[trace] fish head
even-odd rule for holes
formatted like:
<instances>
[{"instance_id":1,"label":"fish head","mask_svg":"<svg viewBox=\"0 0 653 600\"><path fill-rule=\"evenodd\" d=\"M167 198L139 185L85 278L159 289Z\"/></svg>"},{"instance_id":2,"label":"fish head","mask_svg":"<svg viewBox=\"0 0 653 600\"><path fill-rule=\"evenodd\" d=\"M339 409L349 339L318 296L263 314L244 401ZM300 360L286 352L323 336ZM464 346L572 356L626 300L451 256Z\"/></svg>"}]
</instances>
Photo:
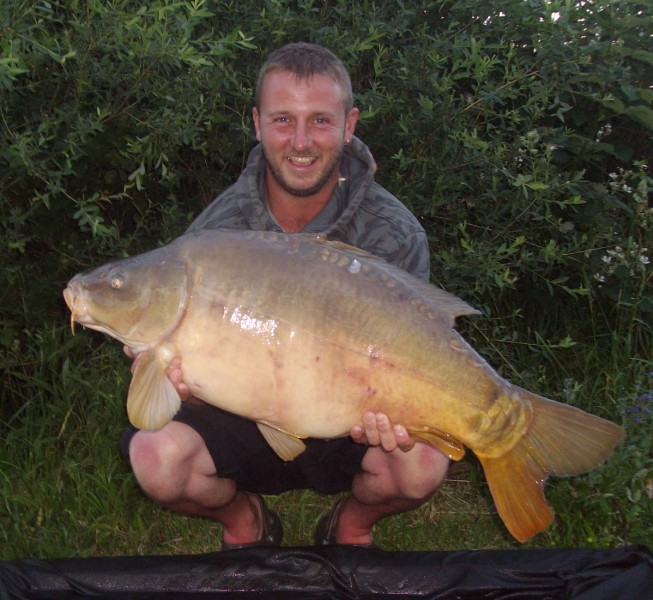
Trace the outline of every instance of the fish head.
<instances>
[{"instance_id":1,"label":"fish head","mask_svg":"<svg viewBox=\"0 0 653 600\"><path fill-rule=\"evenodd\" d=\"M175 329L183 317L188 300L188 280L185 264L179 260L171 259L160 252L154 251L145 254L110 263L89 272L76 275L63 292L64 298L71 312L71 325L74 334L74 323L102 332L124 343L137 353L147 349L166 337Z\"/></svg>"}]
</instances>

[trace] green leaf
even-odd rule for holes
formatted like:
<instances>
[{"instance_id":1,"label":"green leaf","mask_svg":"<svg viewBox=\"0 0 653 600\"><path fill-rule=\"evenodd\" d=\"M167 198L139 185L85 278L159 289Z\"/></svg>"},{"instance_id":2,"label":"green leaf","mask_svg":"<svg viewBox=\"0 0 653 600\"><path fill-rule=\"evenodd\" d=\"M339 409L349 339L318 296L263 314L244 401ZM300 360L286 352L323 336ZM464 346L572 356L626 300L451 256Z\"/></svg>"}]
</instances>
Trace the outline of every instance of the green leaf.
<instances>
[{"instance_id":1,"label":"green leaf","mask_svg":"<svg viewBox=\"0 0 653 600\"><path fill-rule=\"evenodd\" d=\"M542 182L538 182L534 181L535 182L529 182L525 184L527 187L533 190L542 190L549 189L549 185L546 184Z\"/></svg>"},{"instance_id":2,"label":"green leaf","mask_svg":"<svg viewBox=\"0 0 653 600\"><path fill-rule=\"evenodd\" d=\"M647 128L653 131L653 111L652 109L642 105L638 105L626 108L623 112L632 119Z\"/></svg>"},{"instance_id":3,"label":"green leaf","mask_svg":"<svg viewBox=\"0 0 653 600\"><path fill-rule=\"evenodd\" d=\"M619 114L621 114L624 110L625 106L624 102L617 98L613 96L607 96L600 100L603 105L608 108Z\"/></svg>"}]
</instances>

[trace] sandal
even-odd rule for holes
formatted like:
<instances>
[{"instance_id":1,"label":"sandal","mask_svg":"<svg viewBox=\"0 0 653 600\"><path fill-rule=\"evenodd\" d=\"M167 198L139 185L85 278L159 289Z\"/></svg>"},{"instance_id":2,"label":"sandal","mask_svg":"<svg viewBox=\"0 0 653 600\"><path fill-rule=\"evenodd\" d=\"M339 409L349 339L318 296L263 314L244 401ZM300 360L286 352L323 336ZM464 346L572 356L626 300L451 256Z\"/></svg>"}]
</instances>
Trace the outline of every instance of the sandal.
<instances>
[{"instance_id":1,"label":"sandal","mask_svg":"<svg viewBox=\"0 0 653 600\"><path fill-rule=\"evenodd\" d=\"M374 547L374 543L364 544L339 544L336 539L337 526L339 517L345 502L349 496L345 496L336 502L331 511L322 516L316 525L314 541L316 546L343 545L365 548L370 548Z\"/></svg>"},{"instance_id":2,"label":"sandal","mask_svg":"<svg viewBox=\"0 0 653 600\"><path fill-rule=\"evenodd\" d=\"M282 541L283 533L282 525L278 515L274 512L268 509L263 498L258 494L250 494L258 500L260 507L260 513L262 521L262 534L260 538L253 542L243 543L239 544L235 543L233 544L222 541L221 546L221 550L234 550L259 546L266 547L280 546Z\"/></svg>"}]
</instances>

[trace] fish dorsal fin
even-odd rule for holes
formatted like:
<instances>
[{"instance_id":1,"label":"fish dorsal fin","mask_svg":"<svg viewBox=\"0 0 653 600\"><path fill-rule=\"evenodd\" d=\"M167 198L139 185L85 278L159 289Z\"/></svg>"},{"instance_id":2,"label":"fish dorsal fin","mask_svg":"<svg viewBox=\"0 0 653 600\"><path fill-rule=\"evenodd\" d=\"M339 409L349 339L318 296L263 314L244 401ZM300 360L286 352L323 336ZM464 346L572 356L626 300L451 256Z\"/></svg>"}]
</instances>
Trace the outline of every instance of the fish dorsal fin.
<instances>
[{"instance_id":1,"label":"fish dorsal fin","mask_svg":"<svg viewBox=\"0 0 653 600\"><path fill-rule=\"evenodd\" d=\"M424 442L440 451L451 459L457 461L463 458L465 451L463 444L457 439L447 433L427 426L418 428L409 428L408 431L412 437Z\"/></svg>"},{"instance_id":2,"label":"fish dorsal fin","mask_svg":"<svg viewBox=\"0 0 653 600\"><path fill-rule=\"evenodd\" d=\"M398 294L408 294L424 314L431 318L445 318L448 324L453 327L457 317L467 315L477 315L482 313L466 302L453 294L420 279L398 267L389 263L384 259L342 242L331 240L320 237L313 241L323 244L334 251L348 255L353 259L361 258L366 260L375 274Z\"/></svg>"},{"instance_id":3,"label":"fish dorsal fin","mask_svg":"<svg viewBox=\"0 0 653 600\"><path fill-rule=\"evenodd\" d=\"M181 403L180 396L168 378L165 372L169 361L162 360L155 351L151 350L139 355L135 361L133 375L128 394L127 403L127 410L130 422L139 429L158 430L170 421L179 410Z\"/></svg>"},{"instance_id":4,"label":"fish dorsal fin","mask_svg":"<svg viewBox=\"0 0 653 600\"><path fill-rule=\"evenodd\" d=\"M264 423L259 423L256 424L264 438L279 457L286 461L291 461L299 455L305 450L305 444L298 437L280 430Z\"/></svg>"},{"instance_id":5,"label":"fish dorsal fin","mask_svg":"<svg viewBox=\"0 0 653 600\"><path fill-rule=\"evenodd\" d=\"M359 248L346 243L335 240L329 240L325 234L316 236L315 241L323 243L332 248L355 255L362 257L366 259L379 261L383 263L388 262L377 256Z\"/></svg>"},{"instance_id":6,"label":"fish dorsal fin","mask_svg":"<svg viewBox=\"0 0 653 600\"><path fill-rule=\"evenodd\" d=\"M419 305L430 318L440 317L444 317L450 326L454 326L456 318L460 316L480 315L482 312L476 309L460 298L434 285L429 284L417 278L411 278L409 285L414 288L417 292L421 292ZM398 277L407 276L408 274L400 273Z\"/></svg>"},{"instance_id":7,"label":"fish dorsal fin","mask_svg":"<svg viewBox=\"0 0 653 600\"><path fill-rule=\"evenodd\" d=\"M296 253L301 244L308 244L320 249L318 253L324 261L325 257L331 262L356 273L363 269L371 277L376 277L390 287L395 294L403 300L407 299L428 319L443 319L452 328L458 316L482 314L463 300L445 290L420 279L380 257L341 241L328 239L328 235L321 233L298 233L290 234L274 232L248 231L244 234L249 239L254 239L266 242L286 244L289 252ZM361 259L366 263L364 268L360 263ZM355 271L350 268L355 264ZM345 259L341 262L337 259Z\"/></svg>"}]
</instances>

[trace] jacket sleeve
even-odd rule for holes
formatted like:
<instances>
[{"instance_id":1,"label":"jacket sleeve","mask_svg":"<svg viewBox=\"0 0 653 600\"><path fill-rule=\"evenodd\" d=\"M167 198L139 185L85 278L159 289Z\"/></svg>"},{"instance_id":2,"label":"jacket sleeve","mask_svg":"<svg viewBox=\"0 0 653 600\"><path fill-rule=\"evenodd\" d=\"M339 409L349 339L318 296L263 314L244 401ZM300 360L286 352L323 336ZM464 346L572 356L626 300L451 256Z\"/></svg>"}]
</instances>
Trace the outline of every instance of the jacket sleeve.
<instances>
[{"instance_id":1,"label":"jacket sleeve","mask_svg":"<svg viewBox=\"0 0 653 600\"><path fill-rule=\"evenodd\" d=\"M422 231L409 234L404 239L393 256L388 257L388 261L421 279L428 282L430 278L430 250L426 233Z\"/></svg>"}]
</instances>

